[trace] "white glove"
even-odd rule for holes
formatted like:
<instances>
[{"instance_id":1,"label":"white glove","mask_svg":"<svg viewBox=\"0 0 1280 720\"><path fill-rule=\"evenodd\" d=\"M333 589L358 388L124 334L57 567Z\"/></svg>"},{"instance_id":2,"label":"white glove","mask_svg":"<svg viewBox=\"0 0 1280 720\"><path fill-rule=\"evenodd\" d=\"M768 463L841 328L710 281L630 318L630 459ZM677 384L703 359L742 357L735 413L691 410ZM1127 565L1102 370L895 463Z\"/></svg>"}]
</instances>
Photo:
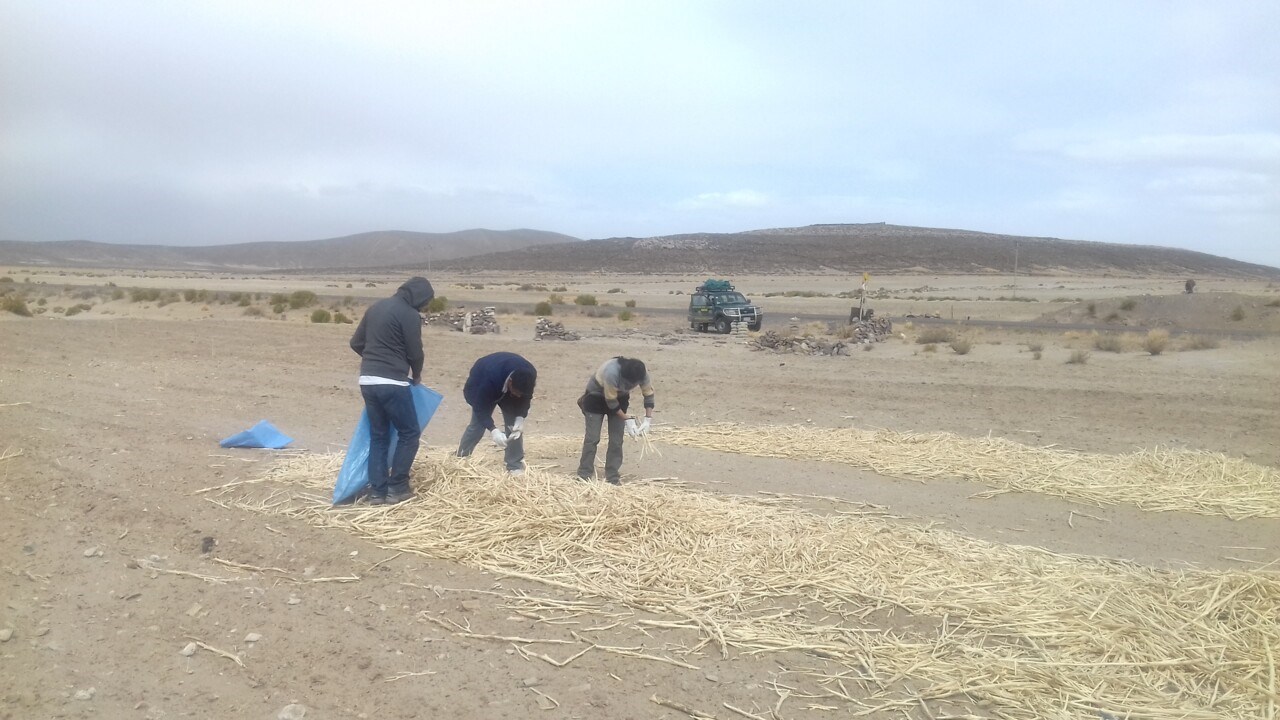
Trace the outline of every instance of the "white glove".
<instances>
[{"instance_id":1,"label":"white glove","mask_svg":"<svg viewBox=\"0 0 1280 720\"><path fill-rule=\"evenodd\" d=\"M636 419L632 418L628 418L625 423L625 431L627 435L634 438L639 435L639 430Z\"/></svg>"},{"instance_id":2,"label":"white glove","mask_svg":"<svg viewBox=\"0 0 1280 720\"><path fill-rule=\"evenodd\" d=\"M637 429L637 435L643 435L648 433L650 428L650 417L645 417L639 425Z\"/></svg>"},{"instance_id":3,"label":"white glove","mask_svg":"<svg viewBox=\"0 0 1280 720\"><path fill-rule=\"evenodd\" d=\"M522 428L525 421L525 417L517 417L514 422L510 433L508 439L513 441L521 437L522 433Z\"/></svg>"},{"instance_id":4,"label":"white glove","mask_svg":"<svg viewBox=\"0 0 1280 720\"><path fill-rule=\"evenodd\" d=\"M508 436L499 428L495 427L491 433L491 437L494 444L501 448L506 448L508 441Z\"/></svg>"}]
</instances>

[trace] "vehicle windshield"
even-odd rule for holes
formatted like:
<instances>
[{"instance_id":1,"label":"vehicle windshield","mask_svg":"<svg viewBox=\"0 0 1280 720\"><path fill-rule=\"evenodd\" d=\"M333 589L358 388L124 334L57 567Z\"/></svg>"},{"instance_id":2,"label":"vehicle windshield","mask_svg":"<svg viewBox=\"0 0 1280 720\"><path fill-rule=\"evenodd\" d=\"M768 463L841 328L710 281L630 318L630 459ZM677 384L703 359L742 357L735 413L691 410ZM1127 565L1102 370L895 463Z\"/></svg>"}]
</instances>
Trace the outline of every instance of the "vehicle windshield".
<instances>
[{"instance_id":1,"label":"vehicle windshield","mask_svg":"<svg viewBox=\"0 0 1280 720\"><path fill-rule=\"evenodd\" d=\"M716 294L711 296L711 303L715 305L749 304L747 300L741 293L733 292Z\"/></svg>"}]
</instances>

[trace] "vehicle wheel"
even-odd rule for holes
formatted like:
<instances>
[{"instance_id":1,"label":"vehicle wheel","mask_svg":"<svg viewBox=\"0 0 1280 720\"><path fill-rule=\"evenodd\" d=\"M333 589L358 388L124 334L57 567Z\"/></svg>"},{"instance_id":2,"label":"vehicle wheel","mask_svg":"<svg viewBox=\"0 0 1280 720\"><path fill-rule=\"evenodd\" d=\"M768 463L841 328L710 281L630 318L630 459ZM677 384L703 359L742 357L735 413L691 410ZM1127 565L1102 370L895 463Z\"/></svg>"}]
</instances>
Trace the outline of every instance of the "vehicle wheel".
<instances>
[{"instance_id":1,"label":"vehicle wheel","mask_svg":"<svg viewBox=\"0 0 1280 720\"><path fill-rule=\"evenodd\" d=\"M748 324L748 329L753 332L757 332L761 329L762 321L756 321L758 322Z\"/></svg>"},{"instance_id":2,"label":"vehicle wheel","mask_svg":"<svg viewBox=\"0 0 1280 720\"><path fill-rule=\"evenodd\" d=\"M725 318L720 318L715 321L714 326L717 333L724 334L729 334L731 331L731 323Z\"/></svg>"}]
</instances>

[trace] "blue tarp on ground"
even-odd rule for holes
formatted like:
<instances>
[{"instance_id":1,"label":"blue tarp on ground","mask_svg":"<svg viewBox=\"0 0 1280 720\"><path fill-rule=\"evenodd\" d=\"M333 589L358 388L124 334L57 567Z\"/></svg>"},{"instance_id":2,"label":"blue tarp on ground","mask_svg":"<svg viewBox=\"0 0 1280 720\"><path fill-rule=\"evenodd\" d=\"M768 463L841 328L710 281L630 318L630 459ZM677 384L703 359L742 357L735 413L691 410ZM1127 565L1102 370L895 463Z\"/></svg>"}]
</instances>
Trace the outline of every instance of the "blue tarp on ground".
<instances>
[{"instance_id":1,"label":"blue tarp on ground","mask_svg":"<svg viewBox=\"0 0 1280 720\"><path fill-rule=\"evenodd\" d=\"M267 420L262 420L250 429L231 436L220 441L220 448L257 448L280 449L285 447L291 443L293 439L284 434Z\"/></svg>"},{"instance_id":2,"label":"blue tarp on ground","mask_svg":"<svg viewBox=\"0 0 1280 720\"><path fill-rule=\"evenodd\" d=\"M349 444L344 462L335 485L333 496L333 504L340 504L357 496L368 484L368 460L370 445L369 422L367 412L363 411ZM425 429L442 400L442 394L421 384L411 386L418 421L421 428ZM395 449L397 432L392 427L388 456L388 464Z\"/></svg>"}]
</instances>

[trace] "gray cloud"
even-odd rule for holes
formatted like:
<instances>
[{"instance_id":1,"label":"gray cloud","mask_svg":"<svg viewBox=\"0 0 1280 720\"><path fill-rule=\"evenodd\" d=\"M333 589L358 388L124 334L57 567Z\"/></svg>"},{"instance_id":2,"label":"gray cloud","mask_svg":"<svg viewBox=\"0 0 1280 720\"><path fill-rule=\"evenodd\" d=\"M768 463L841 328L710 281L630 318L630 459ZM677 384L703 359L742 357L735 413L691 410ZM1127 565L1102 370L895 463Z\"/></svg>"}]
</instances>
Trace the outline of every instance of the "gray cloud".
<instances>
[{"instance_id":1,"label":"gray cloud","mask_svg":"<svg viewBox=\"0 0 1280 720\"><path fill-rule=\"evenodd\" d=\"M0 0L0 238L39 240L78 238L123 242L208 243L324 237L384 228L443 231L474 227L534 227L587 237L735 230L802 223L881 221L1187 247L1280 266L1275 191L1280 170L1280 91L1273 79L1280 51L1270 35L1280 17L1276 3L1143 2L1000 5L816 2L796 6L726 3L331 2L103 3Z\"/></svg>"}]
</instances>

